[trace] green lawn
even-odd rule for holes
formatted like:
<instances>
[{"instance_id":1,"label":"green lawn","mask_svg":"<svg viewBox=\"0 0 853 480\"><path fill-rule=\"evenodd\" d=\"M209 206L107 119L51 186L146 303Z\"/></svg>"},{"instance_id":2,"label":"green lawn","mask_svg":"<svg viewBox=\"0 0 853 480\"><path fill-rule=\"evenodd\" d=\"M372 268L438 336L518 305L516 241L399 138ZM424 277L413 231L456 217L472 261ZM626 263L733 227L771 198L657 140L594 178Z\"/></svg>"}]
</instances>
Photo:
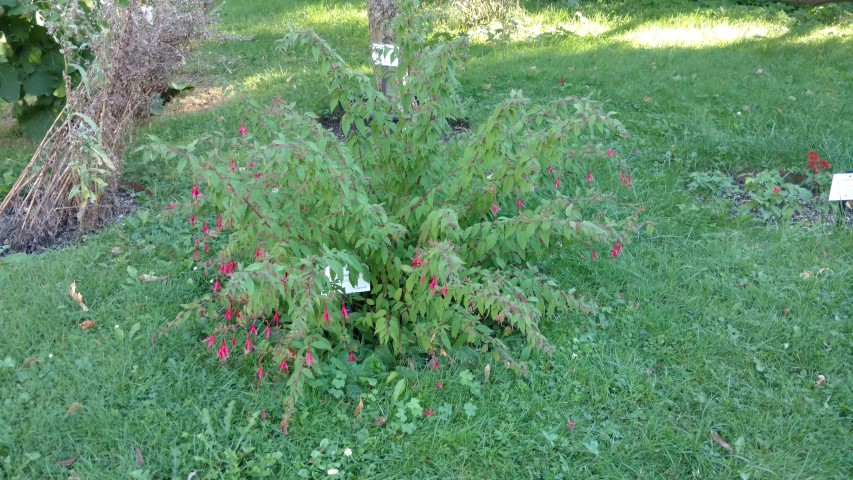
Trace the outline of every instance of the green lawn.
<instances>
[{"instance_id":1,"label":"green lawn","mask_svg":"<svg viewBox=\"0 0 853 480\"><path fill-rule=\"evenodd\" d=\"M557 348L551 357L518 350L531 369L523 378L493 364L490 383L483 384L484 358L465 356L439 371L401 366L393 374L370 366L355 367L339 401L329 380L318 382L301 402L286 438L278 431L284 385L256 382L251 364L222 368L199 341L209 327L196 320L157 335L201 289L182 220L170 218L163 206L188 195L190 184L168 163L143 163L137 154L126 163L126 179L147 185L141 211L65 250L0 258L0 479L46 479L193 478L326 478L333 467L345 478L726 478L843 479L853 473L853 236L849 227L788 225L732 216L720 202L709 202L687 188L689 172L805 168L807 151L816 151L839 172L853 170L853 7L833 5L812 9L737 5L731 1L635 2L525 2L518 28L495 42L475 31L459 71L470 122L475 127L515 88L536 100L575 95L604 99L633 135L618 148L629 162L635 186L618 194L646 208L641 218L656 225L627 244L621 261L590 264L557 252L545 267L566 285L588 293L603 306L599 317L550 318L542 329ZM367 18L363 1L248 0L225 3L221 28L236 38L202 46L181 74L196 83L196 97L210 91L210 102L156 119L142 129L175 146L213 129L237 131L245 97L264 103L278 97L320 114L329 106L310 61L276 54L272 46L291 26L316 29L355 67L367 70ZM34 148L11 127L7 108L0 108L0 178L23 165ZM91 311L84 313L67 295L73 280ZM435 38L457 35L455 25L445 18ZM140 282L139 272L171 277L168 282ZM393 402L394 386L404 377L409 387ZM77 327L86 318L98 322L89 332ZM364 404L361 415L353 415L360 391ZM715 431L730 449L715 442ZM230 87L236 95L219 98Z\"/></svg>"}]
</instances>

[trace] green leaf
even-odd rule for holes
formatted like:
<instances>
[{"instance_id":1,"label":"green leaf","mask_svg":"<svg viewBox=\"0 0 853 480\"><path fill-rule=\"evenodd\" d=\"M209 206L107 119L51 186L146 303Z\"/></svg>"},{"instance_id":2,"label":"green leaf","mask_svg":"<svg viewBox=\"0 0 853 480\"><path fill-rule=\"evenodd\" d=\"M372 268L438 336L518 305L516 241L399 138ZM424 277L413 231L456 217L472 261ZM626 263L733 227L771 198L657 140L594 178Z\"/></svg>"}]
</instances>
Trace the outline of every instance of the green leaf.
<instances>
[{"instance_id":1,"label":"green leaf","mask_svg":"<svg viewBox=\"0 0 853 480\"><path fill-rule=\"evenodd\" d=\"M467 417L471 418L475 416L476 416L477 408L473 403L469 402L468 402L464 404L463 408L465 413Z\"/></svg>"},{"instance_id":2,"label":"green leaf","mask_svg":"<svg viewBox=\"0 0 853 480\"><path fill-rule=\"evenodd\" d=\"M397 401L402 394L406 388L407 382L405 378L401 378L396 384L393 391L391 401L393 403Z\"/></svg>"},{"instance_id":3,"label":"green leaf","mask_svg":"<svg viewBox=\"0 0 853 480\"><path fill-rule=\"evenodd\" d=\"M17 72L13 65L9 63L0 63L0 98L1 98L10 102L16 102L20 99L21 93L21 86L17 74Z\"/></svg>"},{"instance_id":4,"label":"green leaf","mask_svg":"<svg viewBox=\"0 0 853 480\"><path fill-rule=\"evenodd\" d=\"M39 142L44 136L59 113L58 108L50 107L28 109L19 119L19 126L25 135L34 141Z\"/></svg>"},{"instance_id":5,"label":"green leaf","mask_svg":"<svg viewBox=\"0 0 853 480\"><path fill-rule=\"evenodd\" d=\"M26 94L35 96L50 95L54 92L59 85L61 77L55 72L43 70L40 69L30 74L23 82L23 86Z\"/></svg>"}]
</instances>

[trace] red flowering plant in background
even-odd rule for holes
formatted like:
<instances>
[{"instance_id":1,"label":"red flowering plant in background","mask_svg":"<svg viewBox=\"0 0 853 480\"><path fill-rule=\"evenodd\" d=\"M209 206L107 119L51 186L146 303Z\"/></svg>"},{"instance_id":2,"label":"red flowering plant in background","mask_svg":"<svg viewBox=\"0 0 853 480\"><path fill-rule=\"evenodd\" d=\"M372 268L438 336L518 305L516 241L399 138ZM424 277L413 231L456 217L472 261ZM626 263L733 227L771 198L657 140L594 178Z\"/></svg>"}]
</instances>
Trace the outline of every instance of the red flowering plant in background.
<instances>
[{"instance_id":1,"label":"red flowering plant in background","mask_svg":"<svg viewBox=\"0 0 853 480\"><path fill-rule=\"evenodd\" d=\"M381 346L399 357L414 356L438 368L437 358L467 344L489 351L497 361L521 372L504 338L516 338L545 352L552 349L539 327L542 317L557 312L588 312L596 308L578 298L539 267L547 258L572 249L586 258L598 248L620 257L627 232L636 226L636 213L622 213L623 221L607 217L624 211L590 179L599 162L614 162L597 141L609 136L627 135L620 124L589 99L562 98L540 106L514 92L475 133L454 136L447 121L459 114L453 61L458 44L423 45L421 19L411 13L396 28L401 49L398 85L406 85L393 100L375 88L373 78L349 69L327 43L312 33L292 33L280 42L281 49L308 49L324 74L332 105L342 107L343 140L280 100L266 112L252 106L232 133L204 136L188 147L152 149L178 159L179 172L189 168L187 214L194 239L199 266L208 275L209 289L181 314L181 319L200 319L205 329L199 344L219 363L241 362L252 368L258 381L286 380L290 388L281 429L285 431L305 380L322 374L331 357L356 363ZM371 285L368 292L344 295L343 284L357 285L360 277ZM624 170L625 164L597 172Z\"/></svg>"},{"instance_id":2,"label":"red flowering plant in background","mask_svg":"<svg viewBox=\"0 0 853 480\"><path fill-rule=\"evenodd\" d=\"M813 186L815 190L819 193L827 190L831 183L832 177L831 164L824 159L821 159L819 154L813 151L807 152L807 168L806 172L807 178L807 184Z\"/></svg>"}]
</instances>

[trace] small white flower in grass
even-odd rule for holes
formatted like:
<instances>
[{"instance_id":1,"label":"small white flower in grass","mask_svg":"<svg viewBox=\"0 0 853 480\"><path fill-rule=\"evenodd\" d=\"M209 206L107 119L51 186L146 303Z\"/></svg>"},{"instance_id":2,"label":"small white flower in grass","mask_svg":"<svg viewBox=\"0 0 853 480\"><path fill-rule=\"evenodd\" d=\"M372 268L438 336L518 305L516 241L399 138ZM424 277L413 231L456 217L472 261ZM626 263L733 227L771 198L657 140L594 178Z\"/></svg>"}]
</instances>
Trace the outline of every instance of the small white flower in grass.
<instances>
[{"instance_id":1,"label":"small white flower in grass","mask_svg":"<svg viewBox=\"0 0 853 480\"><path fill-rule=\"evenodd\" d=\"M338 469L334 468L332 468L328 470L327 473L329 476L336 475L339 473Z\"/></svg>"},{"instance_id":2,"label":"small white flower in grass","mask_svg":"<svg viewBox=\"0 0 853 480\"><path fill-rule=\"evenodd\" d=\"M48 358L53 358L53 354L51 352L48 356Z\"/></svg>"},{"instance_id":3,"label":"small white flower in grass","mask_svg":"<svg viewBox=\"0 0 853 480\"><path fill-rule=\"evenodd\" d=\"M345 456L350 457L351 457L353 452L352 451L350 448L346 448L343 453L344 453Z\"/></svg>"},{"instance_id":4,"label":"small white flower in grass","mask_svg":"<svg viewBox=\"0 0 853 480\"><path fill-rule=\"evenodd\" d=\"M119 329L120 328L118 324L117 323L114 327L115 329Z\"/></svg>"}]
</instances>

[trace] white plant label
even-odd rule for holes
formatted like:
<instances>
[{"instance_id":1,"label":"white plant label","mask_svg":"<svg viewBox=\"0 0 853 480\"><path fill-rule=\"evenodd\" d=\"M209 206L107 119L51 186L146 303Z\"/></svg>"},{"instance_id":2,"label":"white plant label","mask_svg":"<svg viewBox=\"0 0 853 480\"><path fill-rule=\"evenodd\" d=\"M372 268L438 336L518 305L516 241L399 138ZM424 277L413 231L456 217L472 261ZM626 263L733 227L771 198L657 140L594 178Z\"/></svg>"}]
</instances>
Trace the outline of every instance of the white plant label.
<instances>
[{"instance_id":1,"label":"white plant label","mask_svg":"<svg viewBox=\"0 0 853 480\"><path fill-rule=\"evenodd\" d=\"M361 273L359 273L356 285L352 285L350 282L348 269L345 265L343 271L343 279L333 278L329 267L326 267L325 274L329 280L342 289L345 294L357 293L370 291L371 286L369 282L366 281Z\"/></svg>"},{"instance_id":2,"label":"white plant label","mask_svg":"<svg viewBox=\"0 0 853 480\"><path fill-rule=\"evenodd\" d=\"M386 67L398 67L398 50L396 46L392 44L372 44L372 57L374 64Z\"/></svg>"},{"instance_id":3,"label":"white plant label","mask_svg":"<svg viewBox=\"0 0 853 480\"><path fill-rule=\"evenodd\" d=\"M831 184L828 201L842 201L853 200L853 173L843 173L839 174L834 174Z\"/></svg>"}]
</instances>

